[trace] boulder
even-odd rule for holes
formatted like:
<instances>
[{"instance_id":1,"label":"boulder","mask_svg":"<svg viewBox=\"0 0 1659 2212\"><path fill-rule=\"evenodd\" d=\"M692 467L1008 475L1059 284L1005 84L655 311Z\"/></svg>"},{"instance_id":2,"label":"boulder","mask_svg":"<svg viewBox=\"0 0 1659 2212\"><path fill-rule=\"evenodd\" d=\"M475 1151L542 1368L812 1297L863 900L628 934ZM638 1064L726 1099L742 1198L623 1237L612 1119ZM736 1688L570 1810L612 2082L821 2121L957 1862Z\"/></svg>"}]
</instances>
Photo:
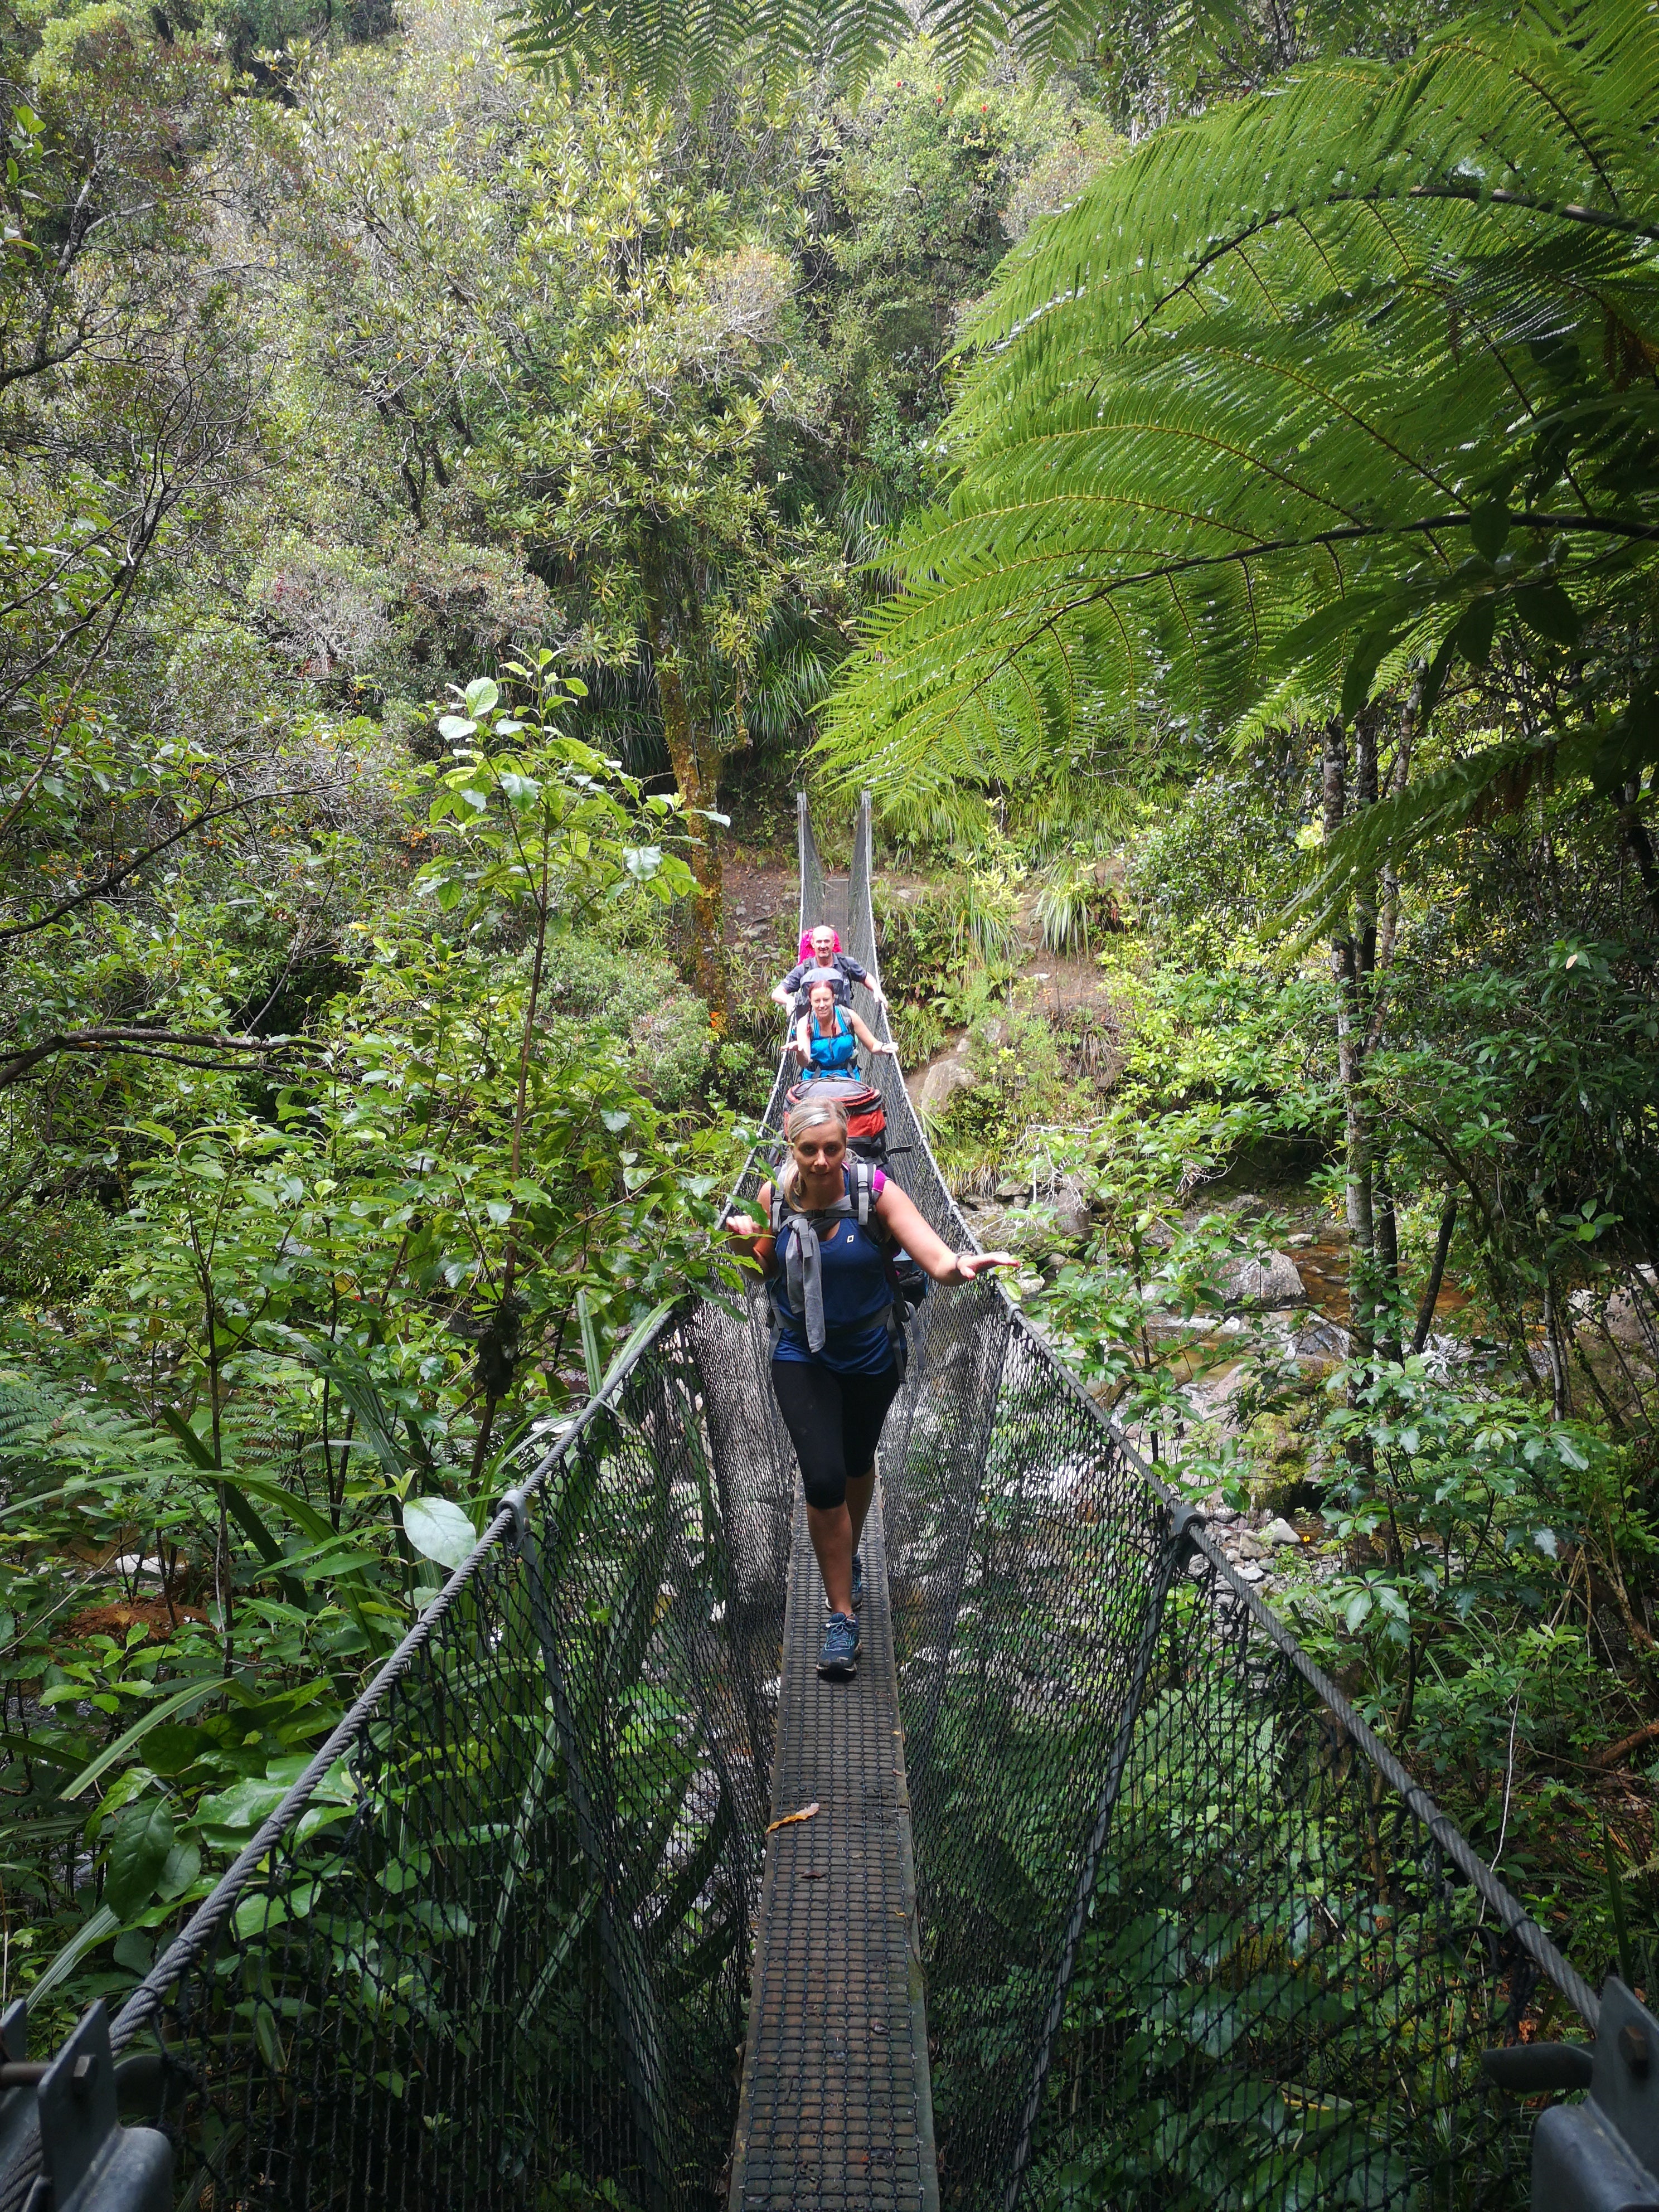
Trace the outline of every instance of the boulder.
<instances>
[{"instance_id":1,"label":"boulder","mask_svg":"<svg viewBox=\"0 0 1659 2212\"><path fill-rule=\"evenodd\" d=\"M1298 1531L1286 1520L1279 1516L1270 1522L1260 1531L1259 1540L1268 1547L1299 1546L1301 1540Z\"/></svg>"},{"instance_id":2,"label":"boulder","mask_svg":"<svg viewBox=\"0 0 1659 2212\"><path fill-rule=\"evenodd\" d=\"M1291 1352L1298 1358L1326 1360L1347 1358L1352 1344L1349 1333L1341 1324L1316 1317L1302 1328L1291 1344Z\"/></svg>"},{"instance_id":3,"label":"boulder","mask_svg":"<svg viewBox=\"0 0 1659 2212\"><path fill-rule=\"evenodd\" d=\"M1610 1337L1629 1348L1652 1352L1659 1341L1659 1330L1650 1299L1632 1290L1621 1290L1613 1294L1607 1305L1605 1325Z\"/></svg>"},{"instance_id":4,"label":"boulder","mask_svg":"<svg viewBox=\"0 0 1659 2212\"><path fill-rule=\"evenodd\" d=\"M944 1112L951 1099L958 1092L975 1086L978 1079L963 1058L953 1054L939 1060L928 1068L920 1085L915 1103L924 1116L935 1118Z\"/></svg>"},{"instance_id":5,"label":"boulder","mask_svg":"<svg viewBox=\"0 0 1659 2212\"><path fill-rule=\"evenodd\" d=\"M1651 1296L1652 1270L1644 1267L1637 1271L1649 1288L1646 1291L1634 1283L1626 1283L1602 1300L1592 1288L1579 1289L1570 1295L1569 1305L1576 1318L1602 1328L1613 1341L1632 1350L1651 1352L1659 1348L1659 1322L1656 1322Z\"/></svg>"},{"instance_id":6,"label":"boulder","mask_svg":"<svg viewBox=\"0 0 1659 2212\"><path fill-rule=\"evenodd\" d=\"M1053 1199L1056 1225L1060 1234L1068 1239L1081 1240L1090 1236L1092 1225L1089 1202L1081 1183L1068 1176L1062 1180Z\"/></svg>"},{"instance_id":7,"label":"boulder","mask_svg":"<svg viewBox=\"0 0 1659 2212\"><path fill-rule=\"evenodd\" d=\"M1306 1304L1306 1293L1294 1261L1285 1252L1270 1251L1261 1256L1235 1260L1227 1268L1223 1279L1227 1302L1271 1310Z\"/></svg>"}]
</instances>

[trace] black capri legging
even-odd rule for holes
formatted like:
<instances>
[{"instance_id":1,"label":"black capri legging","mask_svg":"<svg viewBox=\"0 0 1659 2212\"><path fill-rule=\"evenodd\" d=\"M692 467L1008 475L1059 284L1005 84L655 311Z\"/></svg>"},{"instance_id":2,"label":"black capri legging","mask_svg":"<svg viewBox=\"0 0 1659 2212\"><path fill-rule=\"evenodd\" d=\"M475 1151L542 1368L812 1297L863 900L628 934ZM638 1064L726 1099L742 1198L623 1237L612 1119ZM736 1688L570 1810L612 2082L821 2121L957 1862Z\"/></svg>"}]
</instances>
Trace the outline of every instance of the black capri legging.
<instances>
[{"instance_id":1,"label":"black capri legging","mask_svg":"<svg viewBox=\"0 0 1659 2212\"><path fill-rule=\"evenodd\" d=\"M845 1504L848 1481L864 1476L870 1469L888 1409L901 1384L896 1364L879 1373L842 1373L811 1362L773 1360L770 1369L774 1391L799 1457L807 1504L828 1510Z\"/></svg>"}]
</instances>

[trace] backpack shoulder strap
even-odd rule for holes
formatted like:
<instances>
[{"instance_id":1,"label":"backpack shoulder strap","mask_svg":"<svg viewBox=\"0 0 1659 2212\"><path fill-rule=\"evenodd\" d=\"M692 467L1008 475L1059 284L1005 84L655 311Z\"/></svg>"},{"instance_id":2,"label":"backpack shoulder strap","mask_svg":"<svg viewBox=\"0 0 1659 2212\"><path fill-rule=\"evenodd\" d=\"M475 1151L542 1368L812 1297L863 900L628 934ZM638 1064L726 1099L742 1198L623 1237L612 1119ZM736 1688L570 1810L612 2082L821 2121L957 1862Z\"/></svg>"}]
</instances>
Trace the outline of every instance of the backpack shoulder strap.
<instances>
[{"instance_id":1,"label":"backpack shoulder strap","mask_svg":"<svg viewBox=\"0 0 1659 2212\"><path fill-rule=\"evenodd\" d=\"M874 1203L873 1182L873 1168L871 1163L861 1158L855 1158L848 1164L848 1194L850 1207L861 1228L870 1231ZM874 1232L880 1242L880 1231L878 1224Z\"/></svg>"},{"instance_id":2,"label":"backpack shoulder strap","mask_svg":"<svg viewBox=\"0 0 1659 2212\"><path fill-rule=\"evenodd\" d=\"M790 1208L775 1184L774 1188L770 1214L771 1232L775 1241L797 1218L805 1218L815 1224L853 1214L864 1224L866 1215L859 1212L855 1193L849 1182L849 1187L830 1207L808 1211ZM860 1162L866 1180L866 1208L867 1212L867 1164Z\"/></svg>"}]
</instances>

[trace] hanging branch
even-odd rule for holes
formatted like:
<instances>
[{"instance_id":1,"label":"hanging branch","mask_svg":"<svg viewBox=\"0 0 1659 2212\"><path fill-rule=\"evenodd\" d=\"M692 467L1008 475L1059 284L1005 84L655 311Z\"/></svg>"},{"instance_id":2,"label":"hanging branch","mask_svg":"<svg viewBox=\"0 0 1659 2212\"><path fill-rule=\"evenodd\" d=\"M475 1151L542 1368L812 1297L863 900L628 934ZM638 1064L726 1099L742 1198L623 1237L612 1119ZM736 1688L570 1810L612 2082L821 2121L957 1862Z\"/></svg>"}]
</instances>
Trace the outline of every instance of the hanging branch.
<instances>
[{"instance_id":1,"label":"hanging branch","mask_svg":"<svg viewBox=\"0 0 1659 2212\"><path fill-rule=\"evenodd\" d=\"M19 1082L45 1061L65 1053L112 1053L222 1072L233 1071L259 1059L295 1051L301 1041L291 1036L257 1037L213 1031L196 1032L132 1027L104 1027L53 1035L0 1061L0 1090Z\"/></svg>"}]
</instances>

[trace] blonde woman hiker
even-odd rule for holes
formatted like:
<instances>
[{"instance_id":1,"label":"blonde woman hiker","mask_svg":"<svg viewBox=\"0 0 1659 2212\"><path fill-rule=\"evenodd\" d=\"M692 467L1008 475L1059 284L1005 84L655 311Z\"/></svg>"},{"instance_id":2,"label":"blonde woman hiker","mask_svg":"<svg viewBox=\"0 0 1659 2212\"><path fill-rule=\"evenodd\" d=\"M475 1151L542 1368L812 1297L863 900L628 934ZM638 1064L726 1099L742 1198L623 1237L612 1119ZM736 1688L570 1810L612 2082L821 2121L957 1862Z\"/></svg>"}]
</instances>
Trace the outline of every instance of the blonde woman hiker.
<instances>
[{"instance_id":1,"label":"blonde woman hiker","mask_svg":"<svg viewBox=\"0 0 1659 2212\"><path fill-rule=\"evenodd\" d=\"M966 1284L987 1269L1019 1264L1011 1254L954 1253L929 1226L913 1202L882 1170L848 1157L847 1115L836 1099L814 1097L792 1108L785 1125L789 1153L777 1181L757 1194L762 1220L733 1214L727 1232L766 1276L773 1310L772 1386L801 1467L810 1536L823 1583L829 1620L817 1669L827 1680L848 1680L856 1674L862 1580L857 1543L874 1492L876 1453L884 1419L903 1377L904 1335L892 1272L896 1250L904 1251L939 1285Z\"/></svg>"}]
</instances>

